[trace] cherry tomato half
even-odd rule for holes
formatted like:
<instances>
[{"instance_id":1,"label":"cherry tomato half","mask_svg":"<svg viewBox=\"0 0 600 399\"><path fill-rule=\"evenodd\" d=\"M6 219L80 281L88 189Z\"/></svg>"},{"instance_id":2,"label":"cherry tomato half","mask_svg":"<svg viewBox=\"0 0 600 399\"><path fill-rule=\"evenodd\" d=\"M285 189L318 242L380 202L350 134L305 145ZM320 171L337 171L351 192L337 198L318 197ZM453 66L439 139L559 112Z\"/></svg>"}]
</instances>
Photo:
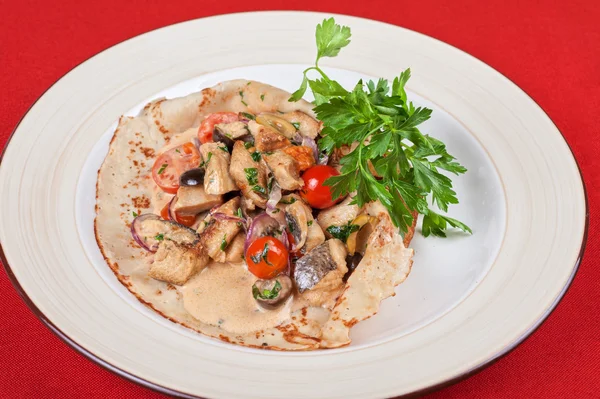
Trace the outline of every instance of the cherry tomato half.
<instances>
[{"instance_id":1,"label":"cherry tomato half","mask_svg":"<svg viewBox=\"0 0 600 399\"><path fill-rule=\"evenodd\" d=\"M202 144L206 143L213 142L213 134L214 128L216 124L225 123L231 123L239 120L238 114L231 112L218 112L207 115L200 125L198 132L198 138Z\"/></svg>"},{"instance_id":2,"label":"cherry tomato half","mask_svg":"<svg viewBox=\"0 0 600 399\"><path fill-rule=\"evenodd\" d=\"M325 180L333 176L338 176L339 172L333 167L325 165L317 165L306 170L302 176L304 182L304 186L300 193L302 198L309 203L311 207L318 209L324 209L330 207L339 202L343 198L333 199L332 195L331 187L323 184Z\"/></svg>"},{"instance_id":3,"label":"cherry tomato half","mask_svg":"<svg viewBox=\"0 0 600 399\"><path fill-rule=\"evenodd\" d=\"M175 213L176 218L176 222L185 226L190 227L194 224L196 220L196 216L194 215L181 215L177 213ZM165 220L171 220L170 216L169 215L169 207L170 203L168 201L167 204L162 208L161 213L161 217Z\"/></svg>"},{"instance_id":4,"label":"cherry tomato half","mask_svg":"<svg viewBox=\"0 0 600 399\"><path fill-rule=\"evenodd\" d=\"M276 238L269 236L264 236L251 243L246 253L246 261L250 272L260 279L270 279L275 277L287 269L288 261L288 252L284 244Z\"/></svg>"},{"instance_id":5,"label":"cherry tomato half","mask_svg":"<svg viewBox=\"0 0 600 399\"><path fill-rule=\"evenodd\" d=\"M171 194L176 194L179 187L179 178L182 173L188 170L198 167L200 163L200 155L198 150L193 143L187 143L171 149L158 156L152 168L152 176L157 185L164 191Z\"/></svg>"}]
</instances>

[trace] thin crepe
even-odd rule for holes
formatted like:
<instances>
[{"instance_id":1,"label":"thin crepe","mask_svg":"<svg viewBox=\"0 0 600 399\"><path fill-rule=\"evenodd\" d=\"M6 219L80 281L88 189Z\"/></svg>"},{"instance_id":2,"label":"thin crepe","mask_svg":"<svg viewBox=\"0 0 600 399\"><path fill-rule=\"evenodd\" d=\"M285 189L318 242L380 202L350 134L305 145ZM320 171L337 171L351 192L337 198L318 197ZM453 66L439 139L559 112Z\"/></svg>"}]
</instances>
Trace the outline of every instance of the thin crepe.
<instances>
[{"instance_id":1,"label":"thin crepe","mask_svg":"<svg viewBox=\"0 0 600 399\"><path fill-rule=\"evenodd\" d=\"M130 224L133 218L132 213L141 214L155 211L157 198L152 189L151 169L157 154L176 135L192 128L197 128L206 115L215 112L286 112L298 110L313 116L312 105L306 101L288 102L289 93L259 82L234 79L181 98L155 100L148 104L137 117L122 117L111 141L109 151L98 173L96 200L95 236L106 261L122 284L143 303L168 319L199 332L228 342L256 348L282 350L308 350L323 347L336 347L349 344L347 323L366 318L375 313L380 300L393 294L393 287L404 279L410 269L411 250L405 248L395 229L389 237L389 217L383 215L379 221L388 227L375 231L387 235L383 242L392 242L382 256L388 256L389 273L380 277L390 277L390 281L381 281L381 290L374 297L372 292L363 297L359 290L364 284L357 276L369 276L372 271L367 262L362 262L349 280L348 284L333 313L337 318L330 320L331 310L323 308L307 307L291 313L289 321L273 328L240 335L226 331L218 326L203 323L193 317L185 310L181 294L176 286L150 278L148 272L153 255L140 248L131 237ZM343 314L336 310L345 300L353 306ZM366 277L371 290L377 290L378 281ZM395 250L403 251L402 257L392 256ZM326 340L322 339L324 325L327 333Z\"/></svg>"}]
</instances>

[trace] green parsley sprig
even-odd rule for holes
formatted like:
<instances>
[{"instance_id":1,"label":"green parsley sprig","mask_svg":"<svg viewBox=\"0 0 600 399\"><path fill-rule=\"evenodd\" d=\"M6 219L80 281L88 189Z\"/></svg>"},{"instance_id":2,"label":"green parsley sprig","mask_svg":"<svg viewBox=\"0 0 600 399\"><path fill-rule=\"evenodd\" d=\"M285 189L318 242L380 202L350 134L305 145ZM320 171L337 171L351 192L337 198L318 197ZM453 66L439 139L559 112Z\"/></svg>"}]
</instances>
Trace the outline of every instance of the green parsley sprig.
<instances>
[{"instance_id":1,"label":"green parsley sprig","mask_svg":"<svg viewBox=\"0 0 600 399\"><path fill-rule=\"evenodd\" d=\"M314 66L306 69L299 89L291 95L289 101L299 101L310 86L315 99L315 113L324 126L318 148L329 154L336 148L359 143L354 150L341 158L341 174L328 179L325 184L331 186L334 199L355 192L354 203L360 206L377 199L388 209L393 222L404 235L413 221L412 210L423 215L422 232L424 236L432 235L445 237L445 230L450 226L472 234L471 229L462 222L436 212L430 208L427 197L431 195L431 203L446 213L450 204L457 204L458 200L450 179L439 171L446 171L457 175L467 172L447 151L444 143L420 131L418 126L430 118L432 110L424 107L415 107L407 98L405 86L410 76L410 69L406 70L393 80L391 86L387 80L369 81L365 84L361 79L350 92L329 77L318 65L320 58L337 56L340 50L350 43L351 32L349 27L337 25L332 17L316 27L317 58ZM307 74L315 70L320 76L312 80Z\"/></svg>"}]
</instances>

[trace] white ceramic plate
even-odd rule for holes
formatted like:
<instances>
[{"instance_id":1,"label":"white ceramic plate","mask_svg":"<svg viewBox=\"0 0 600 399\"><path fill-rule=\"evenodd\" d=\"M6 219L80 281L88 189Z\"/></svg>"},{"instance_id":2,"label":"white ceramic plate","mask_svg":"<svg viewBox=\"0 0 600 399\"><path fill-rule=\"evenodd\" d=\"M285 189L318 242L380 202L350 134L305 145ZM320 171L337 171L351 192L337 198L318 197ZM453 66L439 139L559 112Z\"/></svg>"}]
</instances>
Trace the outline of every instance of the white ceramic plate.
<instances>
[{"instance_id":1,"label":"white ceramic plate","mask_svg":"<svg viewBox=\"0 0 600 399\"><path fill-rule=\"evenodd\" d=\"M412 100L435 111L422 130L443 140L470 172L454 180L461 202L449 213L473 227L474 235L453 234L446 239L416 237L412 244L417 253L412 273L374 317L357 325L352 331L353 345L343 349L300 353L280 353L238 347L205 337L165 320L141 304L115 279L96 246L93 229L96 172L104 157L119 115L135 115L150 98L180 96L234 78L255 79L292 91L300 84L301 70L315 57L314 28L326 14L290 12L230 14L187 22L144 34L100 53L71 71L41 97L19 124L4 153L0 170L0 236L4 263L11 278L32 309L56 333L87 356L122 375L165 392L187 396L278 398L389 397L422 391L466 375L506 353L534 330L547 316L567 289L582 255L587 229L586 200L582 180L569 148L550 119L525 93L493 69L459 50L428 37L390 25L347 16L337 16L338 22L351 26L354 40L337 58L323 62L332 76L349 88L360 78L392 77L410 65L413 75L408 86Z\"/></svg>"}]
</instances>

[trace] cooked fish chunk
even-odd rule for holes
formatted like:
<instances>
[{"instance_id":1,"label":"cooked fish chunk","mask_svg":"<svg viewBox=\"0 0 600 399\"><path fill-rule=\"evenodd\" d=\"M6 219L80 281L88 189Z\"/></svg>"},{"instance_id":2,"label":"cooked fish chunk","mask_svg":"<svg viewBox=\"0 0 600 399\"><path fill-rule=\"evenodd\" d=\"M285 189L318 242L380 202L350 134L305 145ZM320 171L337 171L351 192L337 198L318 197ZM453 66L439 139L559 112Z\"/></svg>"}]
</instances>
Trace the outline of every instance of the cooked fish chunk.
<instances>
[{"instance_id":1,"label":"cooked fish chunk","mask_svg":"<svg viewBox=\"0 0 600 399\"><path fill-rule=\"evenodd\" d=\"M205 166L204 189L207 194L217 195L224 194L231 191L237 190L237 186L229 173L230 155L225 145L221 143L205 143L200 148L200 152Z\"/></svg>"},{"instance_id":2,"label":"cooked fish chunk","mask_svg":"<svg viewBox=\"0 0 600 399\"><path fill-rule=\"evenodd\" d=\"M180 186L177 192L177 199L174 205L174 209L177 213L184 214L197 214L212 208L223 203L223 199L222 195L216 195L206 194L203 185L198 185L196 186Z\"/></svg>"},{"instance_id":3,"label":"cooked fish chunk","mask_svg":"<svg viewBox=\"0 0 600 399\"><path fill-rule=\"evenodd\" d=\"M355 204L351 204L352 198L349 196L339 204L327 209L321 211L317 217L317 221L325 233L326 237L332 237L326 230L331 226L341 226L346 225L354 220L360 214L360 207Z\"/></svg>"},{"instance_id":4,"label":"cooked fish chunk","mask_svg":"<svg viewBox=\"0 0 600 399\"><path fill-rule=\"evenodd\" d=\"M272 128L259 124L252 120L248 123L248 127L255 140L255 146L259 152L270 152L287 147L291 145L290 141L284 136Z\"/></svg>"},{"instance_id":5,"label":"cooked fish chunk","mask_svg":"<svg viewBox=\"0 0 600 399\"><path fill-rule=\"evenodd\" d=\"M321 129L321 123L316 120L308 115L300 111L295 111L282 114L281 117L291 123L297 125L298 131L302 136L308 137L314 139L316 138Z\"/></svg>"},{"instance_id":6,"label":"cooked fish chunk","mask_svg":"<svg viewBox=\"0 0 600 399\"><path fill-rule=\"evenodd\" d=\"M222 253L224 253L229 245L242 228L241 224L233 220L222 219L216 216L212 216L208 222L208 226L205 227L200 236L200 240L209 256L214 260L221 259ZM235 216L240 206L240 197L235 197L219 207L213 213L213 215L219 213L229 216Z\"/></svg>"},{"instance_id":7,"label":"cooked fish chunk","mask_svg":"<svg viewBox=\"0 0 600 399\"><path fill-rule=\"evenodd\" d=\"M294 277L299 292L302 293L313 288L331 272L338 270L341 274L341 278L347 272L347 268L345 259L347 254L344 244L339 239L330 239L312 250L297 261L294 270Z\"/></svg>"},{"instance_id":8,"label":"cooked fish chunk","mask_svg":"<svg viewBox=\"0 0 600 399\"><path fill-rule=\"evenodd\" d=\"M237 141L234 145L231 157L231 162L229 171L237 186L242 192L244 197L250 199L256 206L265 209L267 201L267 174L264 166L260 163L253 160L250 153L242 141ZM255 174L252 170L256 170Z\"/></svg>"},{"instance_id":9,"label":"cooked fish chunk","mask_svg":"<svg viewBox=\"0 0 600 399\"><path fill-rule=\"evenodd\" d=\"M209 258L203 249L201 245L181 244L171 240L164 240L159 245L148 274L152 278L177 285L182 285L188 280L204 268L209 263Z\"/></svg>"},{"instance_id":10,"label":"cooked fish chunk","mask_svg":"<svg viewBox=\"0 0 600 399\"><path fill-rule=\"evenodd\" d=\"M263 153L263 158L266 163L273 174L277 182L282 189L291 191L300 189L305 184L299 175L299 168L296 160L284 152L282 151L276 151L269 155Z\"/></svg>"}]
</instances>

